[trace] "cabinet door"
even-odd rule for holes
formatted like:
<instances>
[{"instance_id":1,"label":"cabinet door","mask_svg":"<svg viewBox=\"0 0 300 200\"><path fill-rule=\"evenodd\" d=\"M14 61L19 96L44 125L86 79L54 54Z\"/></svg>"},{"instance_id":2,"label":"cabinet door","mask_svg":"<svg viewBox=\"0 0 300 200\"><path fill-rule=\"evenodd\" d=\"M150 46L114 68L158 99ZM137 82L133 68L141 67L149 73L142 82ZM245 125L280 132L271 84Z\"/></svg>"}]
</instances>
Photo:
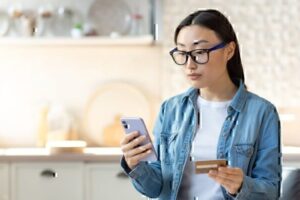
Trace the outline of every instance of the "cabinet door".
<instances>
[{"instance_id":1,"label":"cabinet door","mask_svg":"<svg viewBox=\"0 0 300 200\"><path fill-rule=\"evenodd\" d=\"M97 200L101 199L110 200L122 199L135 200L141 200L141 199L145 200L146 198L136 191L130 180L122 171L119 163L99 163L97 164L87 164L86 167L86 196L87 196L86 200Z\"/></svg>"},{"instance_id":2,"label":"cabinet door","mask_svg":"<svg viewBox=\"0 0 300 200\"><path fill-rule=\"evenodd\" d=\"M83 163L78 162L58 163L40 162L42 163L16 163L12 164L12 180L11 184L12 190L11 189L12 200L83 200Z\"/></svg>"},{"instance_id":3,"label":"cabinet door","mask_svg":"<svg viewBox=\"0 0 300 200\"><path fill-rule=\"evenodd\" d=\"M9 198L9 165L7 164L0 164L0 200L8 200Z\"/></svg>"}]
</instances>

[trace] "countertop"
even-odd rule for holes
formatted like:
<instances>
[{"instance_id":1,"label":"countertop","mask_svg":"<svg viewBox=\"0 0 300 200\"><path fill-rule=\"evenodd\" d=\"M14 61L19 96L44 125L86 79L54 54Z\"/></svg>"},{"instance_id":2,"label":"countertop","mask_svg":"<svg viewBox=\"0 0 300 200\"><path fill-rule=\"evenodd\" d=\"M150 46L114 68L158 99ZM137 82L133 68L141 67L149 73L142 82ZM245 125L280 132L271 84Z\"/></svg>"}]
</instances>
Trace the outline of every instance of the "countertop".
<instances>
[{"instance_id":1,"label":"countertop","mask_svg":"<svg viewBox=\"0 0 300 200\"><path fill-rule=\"evenodd\" d=\"M0 162L7 162L12 161L16 162L23 161L25 162L30 161L66 161L70 162L74 161L93 162L119 162L122 156L121 148L116 148L104 147L100 148L96 148L85 148L83 153L58 153L52 154L50 150L46 148L10 148L0 149Z\"/></svg>"},{"instance_id":2,"label":"countertop","mask_svg":"<svg viewBox=\"0 0 300 200\"><path fill-rule=\"evenodd\" d=\"M116 147L97 147L93 148L89 147L84 149L83 153L61 153L51 154L50 150L45 148L10 148L0 149L0 162L8 161L12 161L16 162L21 161L72 161L95 162L119 162L122 156L122 152L120 148ZM296 165L300 167L300 147L293 147L290 146L282 148L283 158L283 165L290 165L294 166Z\"/></svg>"}]
</instances>

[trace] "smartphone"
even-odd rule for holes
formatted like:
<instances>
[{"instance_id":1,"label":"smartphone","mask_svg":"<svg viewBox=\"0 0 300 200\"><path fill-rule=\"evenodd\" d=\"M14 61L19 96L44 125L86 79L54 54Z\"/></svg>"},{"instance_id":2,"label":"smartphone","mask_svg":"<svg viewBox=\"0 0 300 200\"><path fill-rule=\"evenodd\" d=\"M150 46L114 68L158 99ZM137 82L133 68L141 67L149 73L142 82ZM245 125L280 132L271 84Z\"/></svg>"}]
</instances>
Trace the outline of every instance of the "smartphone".
<instances>
[{"instance_id":1,"label":"smartphone","mask_svg":"<svg viewBox=\"0 0 300 200\"><path fill-rule=\"evenodd\" d=\"M145 135L146 137L146 139L139 145L144 145L150 143L151 143L152 147L152 152L146 157L140 160L143 161L149 161L154 162L152 161L157 161L157 156L155 150L148 132L145 124L142 118L136 117L122 117L121 120L122 125L126 134L130 133L134 131L138 131L140 134L141 135Z\"/></svg>"},{"instance_id":2,"label":"smartphone","mask_svg":"<svg viewBox=\"0 0 300 200\"><path fill-rule=\"evenodd\" d=\"M220 167L224 167L227 166L227 160L225 159L217 159L215 160L209 160L195 161L195 173L198 174L203 173L207 173L211 170L217 170L219 166Z\"/></svg>"}]
</instances>

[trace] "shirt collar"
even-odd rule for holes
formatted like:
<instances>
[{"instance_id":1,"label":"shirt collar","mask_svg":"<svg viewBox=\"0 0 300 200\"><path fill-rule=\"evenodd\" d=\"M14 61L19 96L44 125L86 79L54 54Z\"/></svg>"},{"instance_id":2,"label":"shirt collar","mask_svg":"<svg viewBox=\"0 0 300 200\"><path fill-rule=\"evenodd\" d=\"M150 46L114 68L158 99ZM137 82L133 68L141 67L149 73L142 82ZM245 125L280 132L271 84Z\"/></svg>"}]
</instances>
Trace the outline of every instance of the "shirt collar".
<instances>
[{"instance_id":1,"label":"shirt collar","mask_svg":"<svg viewBox=\"0 0 300 200\"><path fill-rule=\"evenodd\" d=\"M237 110L235 111L241 112L242 109L246 102L247 92L247 90L243 81L241 79L239 82L239 87L236 93L233 98L231 103L229 106L229 110L232 109ZM190 100L194 103L197 101L197 98L199 94L199 90L198 88L190 87L183 95L181 101L182 102L189 99Z\"/></svg>"}]
</instances>

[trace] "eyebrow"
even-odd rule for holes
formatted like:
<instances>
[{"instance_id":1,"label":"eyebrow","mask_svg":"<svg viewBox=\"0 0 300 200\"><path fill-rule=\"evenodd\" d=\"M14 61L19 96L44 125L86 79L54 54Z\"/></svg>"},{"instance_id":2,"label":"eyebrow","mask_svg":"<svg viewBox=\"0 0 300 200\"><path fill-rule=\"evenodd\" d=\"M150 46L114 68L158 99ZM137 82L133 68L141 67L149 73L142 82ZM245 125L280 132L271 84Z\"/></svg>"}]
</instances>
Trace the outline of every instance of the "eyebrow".
<instances>
[{"instance_id":1,"label":"eyebrow","mask_svg":"<svg viewBox=\"0 0 300 200\"><path fill-rule=\"evenodd\" d=\"M204 43L210 43L206 40L194 40L193 42L193 46L194 46ZM178 46L180 46L184 47L185 45L181 43L177 43Z\"/></svg>"}]
</instances>

